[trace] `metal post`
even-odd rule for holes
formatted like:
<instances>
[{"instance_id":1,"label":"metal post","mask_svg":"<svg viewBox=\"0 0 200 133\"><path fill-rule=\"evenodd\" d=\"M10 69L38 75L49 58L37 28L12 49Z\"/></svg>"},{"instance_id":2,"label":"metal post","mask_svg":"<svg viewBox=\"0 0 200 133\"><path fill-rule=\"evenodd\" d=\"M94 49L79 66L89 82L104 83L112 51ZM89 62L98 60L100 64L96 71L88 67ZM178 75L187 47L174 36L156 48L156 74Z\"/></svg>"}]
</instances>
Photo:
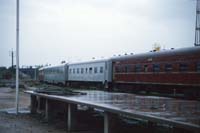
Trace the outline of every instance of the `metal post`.
<instances>
[{"instance_id":1,"label":"metal post","mask_svg":"<svg viewBox=\"0 0 200 133\"><path fill-rule=\"evenodd\" d=\"M107 117L109 117L107 112L105 112L104 115L104 133L109 133L109 118Z\"/></svg>"},{"instance_id":2,"label":"metal post","mask_svg":"<svg viewBox=\"0 0 200 133\"><path fill-rule=\"evenodd\" d=\"M37 100L35 95L31 95L31 113L34 114L37 112L37 107L36 109L37 102L36 104Z\"/></svg>"},{"instance_id":3,"label":"metal post","mask_svg":"<svg viewBox=\"0 0 200 133\"><path fill-rule=\"evenodd\" d=\"M13 60L14 54L13 49L11 54L12 58L12 71L13 69Z\"/></svg>"},{"instance_id":4,"label":"metal post","mask_svg":"<svg viewBox=\"0 0 200 133\"><path fill-rule=\"evenodd\" d=\"M67 129L69 133L71 130L71 106L72 105L68 104L68 115L67 119L68 117L67 124Z\"/></svg>"},{"instance_id":5,"label":"metal post","mask_svg":"<svg viewBox=\"0 0 200 133\"><path fill-rule=\"evenodd\" d=\"M17 0L16 11L17 12L16 15L16 114L18 114L18 110L19 98L19 0Z\"/></svg>"},{"instance_id":6,"label":"metal post","mask_svg":"<svg viewBox=\"0 0 200 133\"><path fill-rule=\"evenodd\" d=\"M200 0L197 0L196 5L196 21L195 34L195 46L200 46Z\"/></svg>"},{"instance_id":7,"label":"metal post","mask_svg":"<svg viewBox=\"0 0 200 133\"><path fill-rule=\"evenodd\" d=\"M48 121L49 120L49 102L47 98L45 103L45 118ZM40 104L40 103L39 103ZM40 106L40 105L39 105Z\"/></svg>"}]
</instances>

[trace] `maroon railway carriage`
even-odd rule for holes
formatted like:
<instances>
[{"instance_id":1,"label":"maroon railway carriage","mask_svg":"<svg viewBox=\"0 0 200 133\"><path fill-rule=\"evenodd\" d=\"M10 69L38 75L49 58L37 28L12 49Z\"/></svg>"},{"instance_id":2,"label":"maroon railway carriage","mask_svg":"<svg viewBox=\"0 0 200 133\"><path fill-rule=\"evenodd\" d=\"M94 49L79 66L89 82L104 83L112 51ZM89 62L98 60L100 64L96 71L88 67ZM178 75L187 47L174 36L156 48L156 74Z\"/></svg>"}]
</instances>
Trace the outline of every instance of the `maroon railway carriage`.
<instances>
[{"instance_id":1,"label":"maroon railway carriage","mask_svg":"<svg viewBox=\"0 0 200 133\"><path fill-rule=\"evenodd\" d=\"M183 48L179 49L165 50L157 52L151 52L142 54L130 55L119 57L113 58L113 81L114 85L121 89L139 89L152 90L170 92L174 92L175 89L177 91L195 93L195 95L199 95L200 87L200 47L191 47L189 48Z\"/></svg>"}]
</instances>

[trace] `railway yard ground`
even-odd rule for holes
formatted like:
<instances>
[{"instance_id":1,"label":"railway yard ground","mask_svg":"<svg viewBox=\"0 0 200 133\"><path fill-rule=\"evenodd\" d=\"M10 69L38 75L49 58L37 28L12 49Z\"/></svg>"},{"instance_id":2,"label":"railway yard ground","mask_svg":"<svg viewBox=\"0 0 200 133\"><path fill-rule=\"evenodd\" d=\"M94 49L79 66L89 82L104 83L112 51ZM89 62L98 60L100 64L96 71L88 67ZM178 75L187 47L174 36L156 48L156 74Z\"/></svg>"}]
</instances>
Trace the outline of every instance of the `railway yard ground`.
<instances>
[{"instance_id":1,"label":"railway yard ground","mask_svg":"<svg viewBox=\"0 0 200 133\"><path fill-rule=\"evenodd\" d=\"M57 120L51 122L47 122L44 118L44 114L34 114L26 113L20 114L17 116L14 114L10 114L5 112L5 109L7 109L15 107L15 90L12 83L8 82L9 83L3 83L5 84L0 83L0 133L66 133L66 122L61 121ZM117 127L113 133L132 133L133 131L137 133L142 132L146 133L147 132L151 132L146 122L138 120L135 120L131 121L128 119L121 119L117 122L121 124L119 125L121 126ZM21 107L29 110L30 108L30 95L23 92L26 91L27 86L22 88L20 88L19 105ZM190 133L190 131L186 131L181 129L175 130L170 126L165 125L161 124L156 127L153 132L156 133L178 133L182 132L186 133ZM70 133L103 133L103 124L99 126L100 125L96 126L95 125L94 123L88 123L89 127L82 130L77 130ZM28 82L28 86L33 86L27 88L33 88L33 90L35 86L38 88L45 88L49 86L47 85L43 85L36 83L32 82ZM141 100L145 103L149 103L150 102L153 106L156 102L154 100ZM180 101L181 105L176 107L175 106L175 110L179 110L183 107L188 107L186 106L181 106L183 105L182 101ZM103 117L102 116L94 120L101 122L103 121ZM55 93L59 88L58 86L58 88L50 92L48 90L48 93ZM157 110L157 109L156 105L155 107L149 107L150 110ZM68 94L71 90L70 89L66 89L64 93ZM162 99L166 99L167 101L171 101L170 98L159 98ZM167 105L162 104L162 109L166 108ZM178 104L179 103L179 99L175 100ZM157 97L153 96L151 97L154 99ZM197 124L200 122L195 120ZM199 110L199 103L197 107ZM193 103L192 100L191 102L187 102L189 103ZM160 100L158 103L161 104ZM44 91L42 90L37 90L40 91ZM200 111L197 111L198 114ZM78 92L74 92L72 93L76 93ZM132 125L134 125L134 129L133 127ZM187 115L186 118L188 117Z\"/></svg>"},{"instance_id":2,"label":"railway yard ground","mask_svg":"<svg viewBox=\"0 0 200 133\"><path fill-rule=\"evenodd\" d=\"M1 85L5 87L0 87L0 133L66 133L66 130L64 124L60 122L60 123L57 124L53 123L48 123L38 115L32 115L28 113L20 114L17 116L14 114L9 114L5 112L5 109L9 109L15 107L15 89L13 89L10 87L6 87L3 85ZM29 109L30 103L30 96L22 91L24 91L24 89L20 89L19 100L19 106L26 109ZM93 131L79 131L75 133L96 133Z\"/></svg>"}]
</instances>

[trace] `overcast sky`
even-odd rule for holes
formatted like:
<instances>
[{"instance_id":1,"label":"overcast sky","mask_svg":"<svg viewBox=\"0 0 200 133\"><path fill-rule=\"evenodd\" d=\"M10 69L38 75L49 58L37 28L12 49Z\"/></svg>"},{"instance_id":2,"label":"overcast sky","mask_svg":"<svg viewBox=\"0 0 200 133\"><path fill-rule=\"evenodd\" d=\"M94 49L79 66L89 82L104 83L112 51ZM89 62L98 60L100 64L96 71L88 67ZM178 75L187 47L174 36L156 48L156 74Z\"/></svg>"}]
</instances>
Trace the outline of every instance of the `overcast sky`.
<instances>
[{"instance_id":1,"label":"overcast sky","mask_svg":"<svg viewBox=\"0 0 200 133\"><path fill-rule=\"evenodd\" d=\"M127 53L139 53L151 51L154 43L159 43L162 47L167 49L171 48L190 47L194 45L195 13L195 0L20 0L20 66L25 65L33 65L58 64L63 60L71 62L82 61L91 59L93 57L97 58L108 57L115 55ZM11 57L9 57L9 51L15 50L16 6L16 0L0 0L0 66L11 66Z\"/></svg>"}]
</instances>

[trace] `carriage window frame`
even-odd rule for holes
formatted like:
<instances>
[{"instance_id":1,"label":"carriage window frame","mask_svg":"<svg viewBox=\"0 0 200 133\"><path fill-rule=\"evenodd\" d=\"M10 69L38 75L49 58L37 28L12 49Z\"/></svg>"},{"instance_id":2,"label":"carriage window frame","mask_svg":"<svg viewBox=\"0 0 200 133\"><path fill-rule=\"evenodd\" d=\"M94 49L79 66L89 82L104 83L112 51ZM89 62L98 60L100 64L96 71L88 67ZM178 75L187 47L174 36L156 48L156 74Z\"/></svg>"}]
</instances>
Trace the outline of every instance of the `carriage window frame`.
<instances>
[{"instance_id":1,"label":"carriage window frame","mask_svg":"<svg viewBox=\"0 0 200 133\"><path fill-rule=\"evenodd\" d=\"M94 74L98 73L98 68L96 67L94 67Z\"/></svg>"},{"instance_id":2,"label":"carriage window frame","mask_svg":"<svg viewBox=\"0 0 200 133\"><path fill-rule=\"evenodd\" d=\"M79 68L77 68L77 74L79 74L80 70L79 72Z\"/></svg>"},{"instance_id":3,"label":"carriage window frame","mask_svg":"<svg viewBox=\"0 0 200 133\"><path fill-rule=\"evenodd\" d=\"M81 74L85 73L84 72L84 68L81 68Z\"/></svg>"},{"instance_id":4,"label":"carriage window frame","mask_svg":"<svg viewBox=\"0 0 200 133\"><path fill-rule=\"evenodd\" d=\"M142 71L142 65L140 64L136 64L135 67L135 72L137 73Z\"/></svg>"},{"instance_id":5,"label":"carriage window frame","mask_svg":"<svg viewBox=\"0 0 200 133\"><path fill-rule=\"evenodd\" d=\"M100 69L100 73L103 73L103 67L101 65Z\"/></svg>"},{"instance_id":6,"label":"carriage window frame","mask_svg":"<svg viewBox=\"0 0 200 133\"><path fill-rule=\"evenodd\" d=\"M173 67L172 64L165 64L165 72L172 72L173 71Z\"/></svg>"},{"instance_id":7,"label":"carriage window frame","mask_svg":"<svg viewBox=\"0 0 200 133\"><path fill-rule=\"evenodd\" d=\"M120 73L121 71L120 70L120 66L117 65L117 67L116 65L114 71L115 69L115 73Z\"/></svg>"},{"instance_id":8,"label":"carriage window frame","mask_svg":"<svg viewBox=\"0 0 200 133\"><path fill-rule=\"evenodd\" d=\"M85 68L85 72L87 75L88 71L88 68Z\"/></svg>"},{"instance_id":9,"label":"carriage window frame","mask_svg":"<svg viewBox=\"0 0 200 133\"><path fill-rule=\"evenodd\" d=\"M127 64L129 65L125 65L124 68L124 72L127 73L133 72L131 65Z\"/></svg>"},{"instance_id":10,"label":"carriage window frame","mask_svg":"<svg viewBox=\"0 0 200 133\"><path fill-rule=\"evenodd\" d=\"M92 67L90 67L89 70L89 74L92 74Z\"/></svg>"},{"instance_id":11,"label":"carriage window frame","mask_svg":"<svg viewBox=\"0 0 200 133\"><path fill-rule=\"evenodd\" d=\"M73 74L77 73L76 72L74 67L73 70Z\"/></svg>"},{"instance_id":12,"label":"carriage window frame","mask_svg":"<svg viewBox=\"0 0 200 133\"><path fill-rule=\"evenodd\" d=\"M160 64L153 64L152 68L153 66L153 72L160 72Z\"/></svg>"},{"instance_id":13,"label":"carriage window frame","mask_svg":"<svg viewBox=\"0 0 200 133\"><path fill-rule=\"evenodd\" d=\"M200 62L197 62L197 64L196 68L197 72L200 72Z\"/></svg>"},{"instance_id":14,"label":"carriage window frame","mask_svg":"<svg viewBox=\"0 0 200 133\"><path fill-rule=\"evenodd\" d=\"M72 69L69 69L69 73L71 74L72 73Z\"/></svg>"},{"instance_id":15,"label":"carriage window frame","mask_svg":"<svg viewBox=\"0 0 200 133\"><path fill-rule=\"evenodd\" d=\"M186 63L180 63L179 66L179 71L182 72L187 72L189 69L189 65Z\"/></svg>"},{"instance_id":16,"label":"carriage window frame","mask_svg":"<svg viewBox=\"0 0 200 133\"><path fill-rule=\"evenodd\" d=\"M144 72L148 72L149 65L145 64L144 67Z\"/></svg>"}]
</instances>

